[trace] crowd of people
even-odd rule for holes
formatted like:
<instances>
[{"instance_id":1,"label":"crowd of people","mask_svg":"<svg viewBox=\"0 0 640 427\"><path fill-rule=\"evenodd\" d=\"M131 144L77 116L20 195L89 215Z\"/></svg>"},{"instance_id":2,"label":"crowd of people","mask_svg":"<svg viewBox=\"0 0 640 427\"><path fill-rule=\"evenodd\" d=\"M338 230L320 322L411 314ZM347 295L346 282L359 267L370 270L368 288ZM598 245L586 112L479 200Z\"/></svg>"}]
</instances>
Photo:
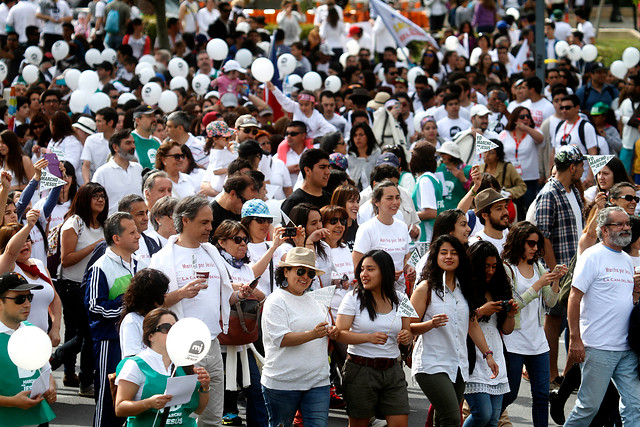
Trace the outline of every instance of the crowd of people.
<instances>
[{"instance_id":1,"label":"crowd of people","mask_svg":"<svg viewBox=\"0 0 640 427\"><path fill-rule=\"evenodd\" d=\"M315 9L312 30L295 1L284 0L272 32L262 16L249 13L242 1L181 1L177 17L167 18L168 48L148 28L138 7L129 0L94 0L78 14L63 0L5 0L0 6L0 74L4 75L0 150L0 425L45 425L55 417L56 385L52 376L46 393L29 396L38 371L25 371L11 362L7 342L14 331L32 324L47 333L55 349L45 369L64 370L62 384L95 401L94 426L196 425L201 426L328 426L329 408L345 409L351 427L373 425L408 426L410 408L404 366L430 402L428 426L510 426L508 407L516 400L523 379L529 382L531 414L525 423L540 427L553 422L568 426L639 425L638 316L640 249L640 63L629 67L623 79L598 60L573 59L556 47L561 40L580 47L596 41L588 5L575 1L576 30L564 21L563 3L547 2L549 18L536 26L533 2L426 1L430 34L412 63L408 49L397 45L388 23L373 11L369 21L349 23L347 2L328 1ZM170 329L183 318L199 318L210 332L209 352L195 366L174 367L166 341ZM98 80L96 99L107 94L109 106L75 108L79 70ZM198 376L189 402L173 406L165 390L170 376ZM289 69L280 58L296 62L292 72L259 82L248 65L258 57L272 58L275 70ZM177 101L148 103L147 83L154 83ZM211 57L210 41L225 43L229 52L223 60ZM535 49L544 50L544 81L536 75ZM566 365L558 367L560 338L565 333ZM578 400L566 419L565 402L576 388ZM544 28L545 46L534 45L535 28ZM480 135L494 147L481 153L476 144ZM175 71L177 57L189 67L185 77ZM92 48L104 53L99 62L85 56Z\"/></svg>"}]
</instances>

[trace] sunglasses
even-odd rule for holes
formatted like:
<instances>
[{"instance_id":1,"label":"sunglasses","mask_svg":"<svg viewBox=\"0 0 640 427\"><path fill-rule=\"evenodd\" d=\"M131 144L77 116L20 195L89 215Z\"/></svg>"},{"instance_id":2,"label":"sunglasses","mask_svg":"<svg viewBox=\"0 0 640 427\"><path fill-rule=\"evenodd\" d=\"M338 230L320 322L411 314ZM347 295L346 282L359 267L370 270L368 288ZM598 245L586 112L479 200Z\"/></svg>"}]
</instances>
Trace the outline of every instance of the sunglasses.
<instances>
[{"instance_id":1,"label":"sunglasses","mask_svg":"<svg viewBox=\"0 0 640 427\"><path fill-rule=\"evenodd\" d=\"M347 219L343 218L334 217L329 220L329 223L332 225L336 225L339 221L341 225L346 226L347 222Z\"/></svg>"},{"instance_id":2,"label":"sunglasses","mask_svg":"<svg viewBox=\"0 0 640 427\"><path fill-rule=\"evenodd\" d=\"M315 270L303 268L297 268L296 273L297 275L301 277L302 276L306 273L309 278L312 279L316 276L316 274Z\"/></svg>"},{"instance_id":3,"label":"sunglasses","mask_svg":"<svg viewBox=\"0 0 640 427\"><path fill-rule=\"evenodd\" d=\"M531 117L532 116L524 114L526 115L521 115L520 114L519 119L524 120L531 120Z\"/></svg>"},{"instance_id":4,"label":"sunglasses","mask_svg":"<svg viewBox=\"0 0 640 427\"><path fill-rule=\"evenodd\" d=\"M619 196L614 198L617 199L623 199L627 201L628 202L635 201L636 203L640 202L640 197L636 196L628 195L624 195L626 196Z\"/></svg>"},{"instance_id":5,"label":"sunglasses","mask_svg":"<svg viewBox=\"0 0 640 427\"><path fill-rule=\"evenodd\" d=\"M256 128L250 129L248 129L244 128L246 129L241 129L244 133L248 134L257 135L258 131Z\"/></svg>"},{"instance_id":6,"label":"sunglasses","mask_svg":"<svg viewBox=\"0 0 640 427\"><path fill-rule=\"evenodd\" d=\"M272 224L273 222L273 218L255 217L254 220L256 223L261 224L266 224L264 223Z\"/></svg>"},{"instance_id":7,"label":"sunglasses","mask_svg":"<svg viewBox=\"0 0 640 427\"><path fill-rule=\"evenodd\" d=\"M244 242L246 244L248 244L249 240L249 238L245 236L245 237L238 236L234 236L234 237L228 239L231 240L236 244L239 245Z\"/></svg>"},{"instance_id":8,"label":"sunglasses","mask_svg":"<svg viewBox=\"0 0 640 427\"><path fill-rule=\"evenodd\" d=\"M433 53L429 52L430 53L426 53L425 56L428 57L434 57L435 55Z\"/></svg>"},{"instance_id":9,"label":"sunglasses","mask_svg":"<svg viewBox=\"0 0 640 427\"><path fill-rule=\"evenodd\" d=\"M301 134L303 132L299 132L291 131L290 132L286 132L285 135L288 136L294 136L294 137Z\"/></svg>"},{"instance_id":10,"label":"sunglasses","mask_svg":"<svg viewBox=\"0 0 640 427\"><path fill-rule=\"evenodd\" d=\"M525 242L529 247L533 249L533 248L537 248L539 243L537 240L525 240Z\"/></svg>"},{"instance_id":11,"label":"sunglasses","mask_svg":"<svg viewBox=\"0 0 640 427\"><path fill-rule=\"evenodd\" d=\"M0 297L0 298L13 300L16 305L22 305L28 300L30 303L33 299L34 295L32 294L28 294L26 295L20 295L16 297Z\"/></svg>"},{"instance_id":12,"label":"sunglasses","mask_svg":"<svg viewBox=\"0 0 640 427\"><path fill-rule=\"evenodd\" d=\"M560 106L559 109L562 110L567 110L567 111L572 109L576 106L570 105L572 106Z\"/></svg>"},{"instance_id":13,"label":"sunglasses","mask_svg":"<svg viewBox=\"0 0 640 427\"><path fill-rule=\"evenodd\" d=\"M182 160L186 158L185 154L167 154L166 157L172 157L177 161Z\"/></svg>"},{"instance_id":14,"label":"sunglasses","mask_svg":"<svg viewBox=\"0 0 640 427\"><path fill-rule=\"evenodd\" d=\"M174 324L168 323L164 323L157 326L154 332L160 332L164 334L168 334L173 325Z\"/></svg>"}]
</instances>

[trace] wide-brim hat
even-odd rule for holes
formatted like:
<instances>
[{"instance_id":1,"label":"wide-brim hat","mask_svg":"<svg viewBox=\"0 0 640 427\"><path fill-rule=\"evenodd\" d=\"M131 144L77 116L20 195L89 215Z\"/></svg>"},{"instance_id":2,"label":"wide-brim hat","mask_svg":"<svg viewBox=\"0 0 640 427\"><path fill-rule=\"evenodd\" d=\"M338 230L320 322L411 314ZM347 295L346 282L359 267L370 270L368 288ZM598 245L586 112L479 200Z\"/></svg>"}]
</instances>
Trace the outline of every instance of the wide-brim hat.
<instances>
[{"instance_id":1,"label":"wide-brim hat","mask_svg":"<svg viewBox=\"0 0 640 427\"><path fill-rule=\"evenodd\" d=\"M321 275L325 274L325 272L316 268L315 264L316 260L314 252L310 249L302 247L295 247L286 254L286 261L280 262L279 266L284 267L305 267L309 269L315 270L317 275Z\"/></svg>"},{"instance_id":2,"label":"wide-brim hat","mask_svg":"<svg viewBox=\"0 0 640 427\"><path fill-rule=\"evenodd\" d=\"M478 215L483 212L487 209L492 205L498 202L504 201L508 201L509 197L504 196L499 192L492 188L487 188L476 195L474 199L475 207L475 214Z\"/></svg>"},{"instance_id":3,"label":"wide-brim hat","mask_svg":"<svg viewBox=\"0 0 640 427\"><path fill-rule=\"evenodd\" d=\"M446 154L457 159L461 160L462 158L458 145L454 142L450 141L445 141L447 142L442 143L439 149L435 150L437 154Z\"/></svg>"}]
</instances>

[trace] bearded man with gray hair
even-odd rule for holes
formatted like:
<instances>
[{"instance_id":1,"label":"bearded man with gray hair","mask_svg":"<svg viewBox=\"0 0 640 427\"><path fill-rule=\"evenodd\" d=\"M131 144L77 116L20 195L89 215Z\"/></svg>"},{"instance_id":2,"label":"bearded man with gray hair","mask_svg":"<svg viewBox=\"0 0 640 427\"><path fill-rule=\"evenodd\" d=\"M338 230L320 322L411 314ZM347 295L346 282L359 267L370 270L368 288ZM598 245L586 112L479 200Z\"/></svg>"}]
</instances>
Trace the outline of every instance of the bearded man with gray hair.
<instances>
[{"instance_id":1,"label":"bearded man with gray hair","mask_svg":"<svg viewBox=\"0 0 640 427\"><path fill-rule=\"evenodd\" d=\"M633 260L621 249L631 243L631 225L629 215L621 207L607 207L597 214L597 232L600 242L582 253L577 259L568 306L568 317L570 333L569 359L581 364L582 380L575 406L564 426L588 426L597 413L610 381L613 381L621 396L620 412L624 425L638 425L640 421L640 380L638 376L638 356L631 350L628 342L629 320L634 305L638 300L640 288L640 273L636 275Z\"/></svg>"}]
</instances>

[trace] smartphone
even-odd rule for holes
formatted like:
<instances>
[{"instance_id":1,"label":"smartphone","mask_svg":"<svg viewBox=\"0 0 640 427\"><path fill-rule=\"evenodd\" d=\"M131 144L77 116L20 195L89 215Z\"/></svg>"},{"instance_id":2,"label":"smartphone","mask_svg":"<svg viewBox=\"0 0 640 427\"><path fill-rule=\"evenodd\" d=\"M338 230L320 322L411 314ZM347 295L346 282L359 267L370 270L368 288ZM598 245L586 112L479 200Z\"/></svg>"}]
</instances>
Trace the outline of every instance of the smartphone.
<instances>
[{"instance_id":1,"label":"smartphone","mask_svg":"<svg viewBox=\"0 0 640 427\"><path fill-rule=\"evenodd\" d=\"M562 265L556 265L553 270L552 273L555 273L553 274L560 272L561 266Z\"/></svg>"},{"instance_id":2,"label":"smartphone","mask_svg":"<svg viewBox=\"0 0 640 427\"><path fill-rule=\"evenodd\" d=\"M250 284L249 282L249 288L250 286L253 290L254 289L256 288L261 276L257 276Z\"/></svg>"},{"instance_id":3,"label":"smartphone","mask_svg":"<svg viewBox=\"0 0 640 427\"><path fill-rule=\"evenodd\" d=\"M297 228L295 227L285 227L282 236L285 237L295 237L297 233Z\"/></svg>"},{"instance_id":4,"label":"smartphone","mask_svg":"<svg viewBox=\"0 0 640 427\"><path fill-rule=\"evenodd\" d=\"M56 154L54 153L44 153L43 158L47 160L49 164L48 165L48 169L50 173L59 178L62 178L62 174L60 168L60 163L58 158Z\"/></svg>"},{"instance_id":5,"label":"smartphone","mask_svg":"<svg viewBox=\"0 0 640 427\"><path fill-rule=\"evenodd\" d=\"M56 80L56 85L61 86L66 86L66 82L64 78L65 77L58 77Z\"/></svg>"}]
</instances>

